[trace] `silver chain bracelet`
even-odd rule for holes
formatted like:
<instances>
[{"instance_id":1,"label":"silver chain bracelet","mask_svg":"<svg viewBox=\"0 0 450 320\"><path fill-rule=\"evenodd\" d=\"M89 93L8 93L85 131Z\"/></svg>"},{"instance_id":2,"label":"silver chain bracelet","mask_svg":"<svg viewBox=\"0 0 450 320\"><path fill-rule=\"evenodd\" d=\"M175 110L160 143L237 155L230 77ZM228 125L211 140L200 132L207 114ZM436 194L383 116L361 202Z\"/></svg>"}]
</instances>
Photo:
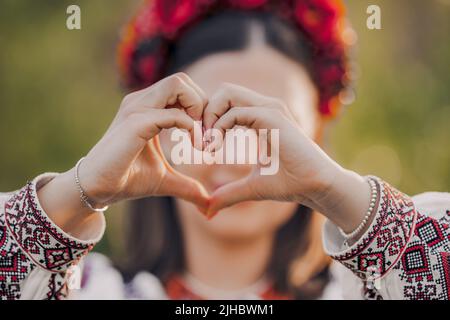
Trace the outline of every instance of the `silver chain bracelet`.
<instances>
[{"instance_id":1,"label":"silver chain bracelet","mask_svg":"<svg viewBox=\"0 0 450 320\"><path fill-rule=\"evenodd\" d=\"M79 176L79 167L82 162L85 158L86 157L82 157L77 163L75 167L75 180L77 188L80 194L80 198L82 203L91 210L95 212L102 212L106 211L109 207L110 206L106 206L102 208L94 208L94 206L90 204L89 198L81 186Z\"/></svg>"},{"instance_id":2,"label":"silver chain bracelet","mask_svg":"<svg viewBox=\"0 0 450 320\"><path fill-rule=\"evenodd\" d=\"M366 225L373 212L378 197L377 184L377 178L373 176L365 176L365 179L369 182L371 189L371 195L370 204L368 209L362 221L357 227L356 229L349 233L345 233L339 226L338 229L345 240L344 244L348 245L348 240L352 239L353 238L361 232Z\"/></svg>"}]
</instances>

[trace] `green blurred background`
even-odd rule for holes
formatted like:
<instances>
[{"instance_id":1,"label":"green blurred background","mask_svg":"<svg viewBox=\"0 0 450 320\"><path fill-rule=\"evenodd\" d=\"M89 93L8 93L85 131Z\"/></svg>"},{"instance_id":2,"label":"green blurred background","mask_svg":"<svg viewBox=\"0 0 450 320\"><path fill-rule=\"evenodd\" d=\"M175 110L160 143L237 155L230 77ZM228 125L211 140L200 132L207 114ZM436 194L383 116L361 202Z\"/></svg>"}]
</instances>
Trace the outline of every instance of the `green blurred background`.
<instances>
[{"instance_id":1,"label":"green blurred background","mask_svg":"<svg viewBox=\"0 0 450 320\"><path fill-rule=\"evenodd\" d=\"M18 188L31 178L42 172L67 170L97 142L114 116L123 94L119 85L116 64L116 47L120 28L142 1L79 0L75 1L49 0L0 0L0 190L6 191ZM358 35L357 56L359 67L356 100L346 111L343 117L330 126L325 147L329 154L344 166L364 174L370 173L378 175L407 193L412 194L433 190L450 191L450 0L347 0L350 20ZM114 250L116 232L120 232L122 214L112 212L108 214L109 225L107 236L98 249L104 251ZM66 7L71 4L80 5L82 13L82 30L69 31L66 27ZM366 26L366 8L371 4L380 5L382 12L382 30L368 30ZM122 207L117 206L112 211L122 212Z\"/></svg>"}]
</instances>

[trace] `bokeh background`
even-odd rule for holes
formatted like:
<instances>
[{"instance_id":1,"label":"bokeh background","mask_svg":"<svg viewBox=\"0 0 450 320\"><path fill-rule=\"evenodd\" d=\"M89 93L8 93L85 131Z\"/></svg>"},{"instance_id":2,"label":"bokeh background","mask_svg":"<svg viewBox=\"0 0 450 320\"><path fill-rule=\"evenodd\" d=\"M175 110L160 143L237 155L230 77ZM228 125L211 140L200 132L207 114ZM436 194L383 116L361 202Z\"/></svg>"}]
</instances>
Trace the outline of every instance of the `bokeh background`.
<instances>
[{"instance_id":1,"label":"bokeh background","mask_svg":"<svg viewBox=\"0 0 450 320\"><path fill-rule=\"evenodd\" d=\"M67 170L99 140L115 114L123 94L119 84L116 63L116 49L120 28L130 17L142 1L78 0L67 1L59 0L0 0L0 190L7 191L19 188L29 179L42 172ZM356 99L343 116L332 124L327 133L326 149L331 156L344 166L364 174L377 174L409 195L427 191L450 191L450 0L348 0L348 15L358 35L356 54L359 67ZM120 253L120 241L116 241L121 229L124 205L117 205L108 214L108 233L96 250ZM82 13L82 30L69 31L66 27L66 7L71 4L80 5ZM380 5L382 12L382 30L368 30L366 26L366 8L371 4Z\"/></svg>"}]
</instances>

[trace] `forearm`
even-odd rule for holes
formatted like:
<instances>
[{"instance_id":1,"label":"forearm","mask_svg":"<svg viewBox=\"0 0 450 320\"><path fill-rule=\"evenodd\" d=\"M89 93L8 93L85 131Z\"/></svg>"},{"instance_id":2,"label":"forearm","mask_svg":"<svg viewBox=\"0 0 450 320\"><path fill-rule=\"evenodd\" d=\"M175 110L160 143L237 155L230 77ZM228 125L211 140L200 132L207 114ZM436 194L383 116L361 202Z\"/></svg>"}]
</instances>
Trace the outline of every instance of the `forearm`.
<instances>
[{"instance_id":1,"label":"forearm","mask_svg":"<svg viewBox=\"0 0 450 320\"><path fill-rule=\"evenodd\" d=\"M94 212L87 207L81 202L79 193L76 187L74 176L74 168L57 176L37 191L37 194L41 205L51 220L62 229L75 237L82 239L90 238L92 234L96 232L101 221L101 217L102 213Z\"/></svg>"},{"instance_id":2,"label":"forearm","mask_svg":"<svg viewBox=\"0 0 450 320\"><path fill-rule=\"evenodd\" d=\"M316 210L320 212L343 230L344 232L349 233L356 229L362 222L370 204L371 190L369 183L361 176L355 172L338 167L334 178L326 188L323 194L315 196L312 200ZM371 220L369 220L366 226L370 225ZM366 229L365 227L360 233L362 234Z\"/></svg>"},{"instance_id":3,"label":"forearm","mask_svg":"<svg viewBox=\"0 0 450 320\"><path fill-rule=\"evenodd\" d=\"M86 212L75 203L68 183L64 182L67 174L45 173L37 177L15 192L0 196L0 232L2 236L2 244L1 248L5 254L0 255L0 265L7 267L0 270L0 275L4 290L0 290L0 299L62 298L66 293L67 288L64 284L67 280L65 273L71 266L77 264L83 256L87 254L103 236L105 228L105 220L103 216L93 216ZM47 214L43 204L50 209L51 214Z\"/></svg>"},{"instance_id":4,"label":"forearm","mask_svg":"<svg viewBox=\"0 0 450 320\"><path fill-rule=\"evenodd\" d=\"M411 198L378 177L376 185L378 197L371 215L373 219L367 223L365 232L356 237L347 247L335 223L331 221L326 222L323 231L323 240L325 252L353 272L356 277L363 281L362 296L371 299L450 299L448 288L448 275L450 271L448 262L449 250L450 194L441 192L427 192ZM351 277L347 277L341 282L344 286L353 281Z\"/></svg>"}]
</instances>

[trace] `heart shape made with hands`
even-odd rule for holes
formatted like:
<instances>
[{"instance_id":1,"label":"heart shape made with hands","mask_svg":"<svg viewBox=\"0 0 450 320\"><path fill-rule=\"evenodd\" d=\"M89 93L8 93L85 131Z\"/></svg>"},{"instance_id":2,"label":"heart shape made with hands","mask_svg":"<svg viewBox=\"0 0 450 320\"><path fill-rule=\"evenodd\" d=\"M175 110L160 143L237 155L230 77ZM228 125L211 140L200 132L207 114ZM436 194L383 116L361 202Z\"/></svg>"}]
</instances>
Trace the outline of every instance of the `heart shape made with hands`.
<instances>
[{"instance_id":1,"label":"heart shape made with hands","mask_svg":"<svg viewBox=\"0 0 450 320\"><path fill-rule=\"evenodd\" d=\"M270 130L275 129L272 124L264 122L263 118L270 118L270 114L266 114L266 110L286 109L284 105L276 99L263 96L248 89L235 85L227 84L212 97L203 111L200 120L196 117L196 121L202 123L202 128L191 134L191 149L193 145L199 151L215 152L222 148L222 139L225 131L230 130L237 126L249 129L261 129ZM253 186L260 175L259 171L264 165L257 163L249 175L221 186L208 195L208 206L204 207L204 201L197 202L193 196L191 200L208 219L212 218L222 209L244 201L257 200L265 200L261 193L256 191ZM183 181L197 184L196 191L200 190L203 194L207 192L200 182L181 173L171 166L163 153L158 135L151 142L163 160L166 169L179 179L179 185L175 188L183 187ZM214 133L221 132L219 140ZM268 141L266 136L263 141ZM258 138L258 143L262 142ZM185 110L188 115L192 116Z\"/></svg>"}]
</instances>

